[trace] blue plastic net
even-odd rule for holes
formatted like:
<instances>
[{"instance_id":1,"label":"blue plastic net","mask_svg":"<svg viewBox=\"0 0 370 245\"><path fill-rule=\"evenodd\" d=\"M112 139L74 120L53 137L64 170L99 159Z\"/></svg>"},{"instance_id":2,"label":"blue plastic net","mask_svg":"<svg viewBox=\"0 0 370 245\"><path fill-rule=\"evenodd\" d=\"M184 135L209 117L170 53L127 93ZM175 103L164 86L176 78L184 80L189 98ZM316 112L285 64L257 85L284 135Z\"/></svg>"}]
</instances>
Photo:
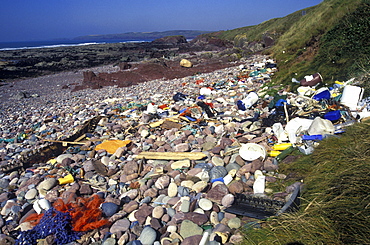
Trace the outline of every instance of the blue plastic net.
<instances>
[{"instance_id":1,"label":"blue plastic net","mask_svg":"<svg viewBox=\"0 0 370 245\"><path fill-rule=\"evenodd\" d=\"M39 223L32 229L27 231L20 232L18 239L16 241L16 245L32 245L37 244L37 239L43 239L50 235L53 235L56 243L58 245L66 244L74 241L80 238L80 233L72 230L71 222L71 217L68 213L64 213L56 210L54 208L50 208L49 210L45 212Z\"/></svg>"}]
</instances>

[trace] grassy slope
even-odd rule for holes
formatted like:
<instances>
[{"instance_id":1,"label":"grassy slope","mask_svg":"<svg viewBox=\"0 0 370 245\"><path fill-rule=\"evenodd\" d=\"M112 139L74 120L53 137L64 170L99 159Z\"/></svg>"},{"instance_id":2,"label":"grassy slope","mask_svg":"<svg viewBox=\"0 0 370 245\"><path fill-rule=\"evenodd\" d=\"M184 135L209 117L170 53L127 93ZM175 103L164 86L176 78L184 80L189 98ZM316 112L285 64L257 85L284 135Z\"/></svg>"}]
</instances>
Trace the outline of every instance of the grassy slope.
<instances>
[{"instance_id":1,"label":"grassy slope","mask_svg":"<svg viewBox=\"0 0 370 245\"><path fill-rule=\"evenodd\" d=\"M306 75L310 75L317 72L321 73L325 82L331 83L337 80L346 80L369 70L370 51L369 36L370 19L369 8L370 0L324 0L321 4L295 12L285 17L273 19L254 26L245 27L223 32L218 37L233 40L236 46L242 47L246 42L261 41L263 36L267 34L275 38L276 41L274 46L265 51L273 56L278 61L279 67L279 71L276 75L275 79L276 83L289 84L292 78L302 79ZM304 10L306 15L301 15Z\"/></svg>"}]
</instances>

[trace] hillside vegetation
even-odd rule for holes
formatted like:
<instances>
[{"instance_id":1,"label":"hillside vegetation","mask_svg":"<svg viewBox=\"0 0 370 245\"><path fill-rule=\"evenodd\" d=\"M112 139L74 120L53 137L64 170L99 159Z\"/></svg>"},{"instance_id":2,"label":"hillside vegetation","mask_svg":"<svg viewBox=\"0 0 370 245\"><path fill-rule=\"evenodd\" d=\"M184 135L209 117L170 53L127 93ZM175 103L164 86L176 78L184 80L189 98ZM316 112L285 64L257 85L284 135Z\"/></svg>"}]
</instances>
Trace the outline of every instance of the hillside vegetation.
<instances>
[{"instance_id":1,"label":"hillside vegetation","mask_svg":"<svg viewBox=\"0 0 370 245\"><path fill-rule=\"evenodd\" d=\"M218 38L232 40L236 47L243 49L250 47L255 43L260 43L262 47L259 51L272 55L277 61L279 65L279 70L274 80L278 83L288 84L294 76L298 81L305 76L318 72L323 76L324 82L331 83L337 80L344 81L354 76L358 76L368 72L370 67L370 37L369 33L370 25L370 0L325 0L318 5L295 12L285 17L272 19L260 24L217 33ZM272 45L266 42L267 38L274 41Z\"/></svg>"}]
</instances>

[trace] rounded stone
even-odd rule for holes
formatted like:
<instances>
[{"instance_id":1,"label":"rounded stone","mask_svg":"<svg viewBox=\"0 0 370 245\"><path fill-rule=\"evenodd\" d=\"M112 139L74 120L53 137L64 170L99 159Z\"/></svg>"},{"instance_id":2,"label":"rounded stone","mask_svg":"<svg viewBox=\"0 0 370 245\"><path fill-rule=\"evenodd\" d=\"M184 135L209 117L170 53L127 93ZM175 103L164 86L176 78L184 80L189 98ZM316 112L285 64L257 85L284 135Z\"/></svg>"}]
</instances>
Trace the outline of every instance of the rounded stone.
<instances>
[{"instance_id":1,"label":"rounded stone","mask_svg":"<svg viewBox=\"0 0 370 245\"><path fill-rule=\"evenodd\" d=\"M236 217L237 218L233 218L229 220L227 224L228 224L228 225L232 230L233 228L237 229L241 227L241 221L240 219Z\"/></svg>"},{"instance_id":2,"label":"rounded stone","mask_svg":"<svg viewBox=\"0 0 370 245\"><path fill-rule=\"evenodd\" d=\"M236 163L229 163L229 164L225 166L226 170L229 172L234 169L237 170L238 170L242 167Z\"/></svg>"},{"instance_id":3,"label":"rounded stone","mask_svg":"<svg viewBox=\"0 0 370 245\"><path fill-rule=\"evenodd\" d=\"M221 158L217 156L213 156L211 160L214 165L217 166L224 166L224 160Z\"/></svg>"},{"instance_id":4,"label":"rounded stone","mask_svg":"<svg viewBox=\"0 0 370 245\"><path fill-rule=\"evenodd\" d=\"M124 205L123 210L124 211L128 213L130 213L137 209L139 207L139 203L136 201L133 200L128 203Z\"/></svg>"},{"instance_id":5,"label":"rounded stone","mask_svg":"<svg viewBox=\"0 0 370 245\"><path fill-rule=\"evenodd\" d=\"M198 206L199 204L199 207L205 211L211 210L213 206L212 200L211 202L210 200L203 198L202 197L199 201Z\"/></svg>"},{"instance_id":6,"label":"rounded stone","mask_svg":"<svg viewBox=\"0 0 370 245\"><path fill-rule=\"evenodd\" d=\"M157 235L156 231L152 228L148 226L142 230L142 231L139 237L139 239L143 245L151 245L155 242Z\"/></svg>"},{"instance_id":7,"label":"rounded stone","mask_svg":"<svg viewBox=\"0 0 370 245\"><path fill-rule=\"evenodd\" d=\"M179 160L181 161L176 161L171 164L171 168L173 169L177 169L188 168L190 167L190 160Z\"/></svg>"},{"instance_id":8,"label":"rounded stone","mask_svg":"<svg viewBox=\"0 0 370 245\"><path fill-rule=\"evenodd\" d=\"M50 178L46 179L39 184L37 188L39 190L45 190L47 191L51 189L57 185L58 183L58 181L54 178Z\"/></svg>"},{"instance_id":9,"label":"rounded stone","mask_svg":"<svg viewBox=\"0 0 370 245\"><path fill-rule=\"evenodd\" d=\"M107 238L102 244L103 245L115 245L116 243L116 239L115 239L111 237Z\"/></svg>"},{"instance_id":10,"label":"rounded stone","mask_svg":"<svg viewBox=\"0 0 370 245\"><path fill-rule=\"evenodd\" d=\"M7 179L0 179L0 188L2 189L6 189L9 185L10 181Z\"/></svg>"},{"instance_id":11,"label":"rounded stone","mask_svg":"<svg viewBox=\"0 0 370 245\"><path fill-rule=\"evenodd\" d=\"M216 166L214 167L210 170L209 175L211 180L225 177L228 173L228 172L225 167L221 166Z\"/></svg>"},{"instance_id":12,"label":"rounded stone","mask_svg":"<svg viewBox=\"0 0 370 245\"><path fill-rule=\"evenodd\" d=\"M199 193L209 184L205 181L198 181L198 182L194 184L191 188L191 189L197 193Z\"/></svg>"},{"instance_id":13,"label":"rounded stone","mask_svg":"<svg viewBox=\"0 0 370 245\"><path fill-rule=\"evenodd\" d=\"M117 213L117 212L119 208L120 207L116 204L111 202L104 202L106 203L102 203L101 208L103 212L106 217L110 217L116 213Z\"/></svg>"},{"instance_id":14,"label":"rounded stone","mask_svg":"<svg viewBox=\"0 0 370 245\"><path fill-rule=\"evenodd\" d=\"M113 223L113 224L110 229L110 232L113 233L123 232L127 231L130 227L130 221L127 219L120 219Z\"/></svg>"},{"instance_id":15,"label":"rounded stone","mask_svg":"<svg viewBox=\"0 0 370 245\"><path fill-rule=\"evenodd\" d=\"M37 196L38 192L35 188L31 188L33 189L28 190L26 194L25 193L25 197L27 200L31 200L33 199Z\"/></svg>"},{"instance_id":16,"label":"rounded stone","mask_svg":"<svg viewBox=\"0 0 370 245\"><path fill-rule=\"evenodd\" d=\"M129 221L133 222L137 221L137 217L136 219L135 214L137 211L138 210L135 210L131 212L128 216Z\"/></svg>"},{"instance_id":17,"label":"rounded stone","mask_svg":"<svg viewBox=\"0 0 370 245\"><path fill-rule=\"evenodd\" d=\"M180 211L184 213L189 212L190 208L190 201L187 199L183 199L181 203L180 210Z\"/></svg>"},{"instance_id":18,"label":"rounded stone","mask_svg":"<svg viewBox=\"0 0 370 245\"><path fill-rule=\"evenodd\" d=\"M230 194L225 195L222 199L221 202L221 204L225 207L229 207L233 204L235 197L234 199L234 195Z\"/></svg>"},{"instance_id":19,"label":"rounded stone","mask_svg":"<svg viewBox=\"0 0 370 245\"><path fill-rule=\"evenodd\" d=\"M190 189L191 189L194 184L195 183L191 180L185 180L181 182L181 186L186 187Z\"/></svg>"},{"instance_id":20,"label":"rounded stone","mask_svg":"<svg viewBox=\"0 0 370 245\"><path fill-rule=\"evenodd\" d=\"M203 231L203 229L193 222L189 220L185 220L181 223L180 234L184 239L188 237L190 237L196 235L202 235Z\"/></svg>"},{"instance_id":21,"label":"rounded stone","mask_svg":"<svg viewBox=\"0 0 370 245\"><path fill-rule=\"evenodd\" d=\"M170 182L170 177L166 175L162 176L155 182L155 187L157 187L159 189L163 189L169 186Z\"/></svg>"},{"instance_id":22,"label":"rounded stone","mask_svg":"<svg viewBox=\"0 0 370 245\"><path fill-rule=\"evenodd\" d=\"M164 208L160 206L156 206L153 210L152 213L152 217L158 219L160 219L164 214Z\"/></svg>"},{"instance_id":23,"label":"rounded stone","mask_svg":"<svg viewBox=\"0 0 370 245\"><path fill-rule=\"evenodd\" d=\"M242 193L244 189L243 183L240 181L234 181L236 182L232 182L228 187L230 193L234 194L238 193Z\"/></svg>"},{"instance_id":24,"label":"rounded stone","mask_svg":"<svg viewBox=\"0 0 370 245\"><path fill-rule=\"evenodd\" d=\"M194 213L205 214L204 210L200 208L197 208L193 211Z\"/></svg>"},{"instance_id":25,"label":"rounded stone","mask_svg":"<svg viewBox=\"0 0 370 245\"><path fill-rule=\"evenodd\" d=\"M176 183L172 182L171 182L168 187L168 196L171 197L175 197L177 195L178 191Z\"/></svg>"},{"instance_id":26,"label":"rounded stone","mask_svg":"<svg viewBox=\"0 0 370 245\"><path fill-rule=\"evenodd\" d=\"M171 217L173 217L176 213L176 211L172 208L167 208L167 214Z\"/></svg>"},{"instance_id":27,"label":"rounded stone","mask_svg":"<svg viewBox=\"0 0 370 245\"><path fill-rule=\"evenodd\" d=\"M180 194L180 196L187 196L191 193L190 192L188 188L183 186L179 186L178 189L178 194Z\"/></svg>"},{"instance_id":28,"label":"rounded stone","mask_svg":"<svg viewBox=\"0 0 370 245\"><path fill-rule=\"evenodd\" d=\"M44 199L40 199L38 202L38 203L40 207L41 208L45 210L47 210L51 208L51 204L48 200L43 198Z\"/></svg>"},{"instance_id":29,"label":"rounded stone","mask_svg":"<svg viewBox=\"0 0 370 245\"><path fill-rule=\"evenodd\" d=\"M68 158L72 158L74 156L71 154L63 154L59 155L56 159L57 163L61 164L62 163L64 159Z\"/></svg>"}]
</instances>

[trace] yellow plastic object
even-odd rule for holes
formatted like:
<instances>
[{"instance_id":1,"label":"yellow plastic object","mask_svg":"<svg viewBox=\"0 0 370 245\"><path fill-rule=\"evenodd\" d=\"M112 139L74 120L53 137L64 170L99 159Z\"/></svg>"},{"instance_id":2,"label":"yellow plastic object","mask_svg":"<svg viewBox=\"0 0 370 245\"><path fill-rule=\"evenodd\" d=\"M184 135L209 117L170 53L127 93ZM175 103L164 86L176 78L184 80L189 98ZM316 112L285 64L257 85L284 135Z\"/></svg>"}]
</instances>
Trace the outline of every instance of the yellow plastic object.
<instances>
[{"instance_id":1,"label":"yellow plastic object","mask_svg":"<svg viewBox=\"0 0 370 245\"><path fill-rule=\"evenodd\" d=\"M104 141L104 142L100 144L95 147L95 150L99 150L103 149L107 151L108 153L113 154L115 153L118 148L123 147L131 143L131 140L107 140L109 141Z\"/></svg>"},{"instance_id":2,"label":"yellow plastic object","mask_svg":"<svg viewBox=\"0 0 370 245\"><path fill-rule=\"evenodd\" d=\"M282 143L280 144L276 144L273 146L272 147L273 150L276 151L282 151L286 149L291 146L293 145L290 143Z\"/></svg>"},{"instance_id":3,"label":"yellow plastic object","mask_svg":"<svg viewBox=\"0 0 370 245\"><path fill-rule=\"evenodd\" d=\"M271 151L267 154L271 157L275 157L278 156L281 152L282 151L277 151L273 150L275 151Z\"/></svg>"},{"instance_id":4,"label":"yellow plastic object","mask_svg":"<svg viewBox=\"0 0 370 245\"><path fill-rule=\"evenodd\" d=\"M69 174L65 176L66 177L60 178L58 180L59 184L61 185L65 184L72 183L74 182L74 178L72 174Z\"/></svg>"},{"instance_id":5,"label":"yellow plastic object","mask_svg":"<svg viewBox=\"0 0 370 245\"><path fill-rule=\"evenodd\" d=\"M51 159L48 161L49 163L55 165L53 164L57 163L57 160L55 159Z\"/></svg>"}]
</instances>

